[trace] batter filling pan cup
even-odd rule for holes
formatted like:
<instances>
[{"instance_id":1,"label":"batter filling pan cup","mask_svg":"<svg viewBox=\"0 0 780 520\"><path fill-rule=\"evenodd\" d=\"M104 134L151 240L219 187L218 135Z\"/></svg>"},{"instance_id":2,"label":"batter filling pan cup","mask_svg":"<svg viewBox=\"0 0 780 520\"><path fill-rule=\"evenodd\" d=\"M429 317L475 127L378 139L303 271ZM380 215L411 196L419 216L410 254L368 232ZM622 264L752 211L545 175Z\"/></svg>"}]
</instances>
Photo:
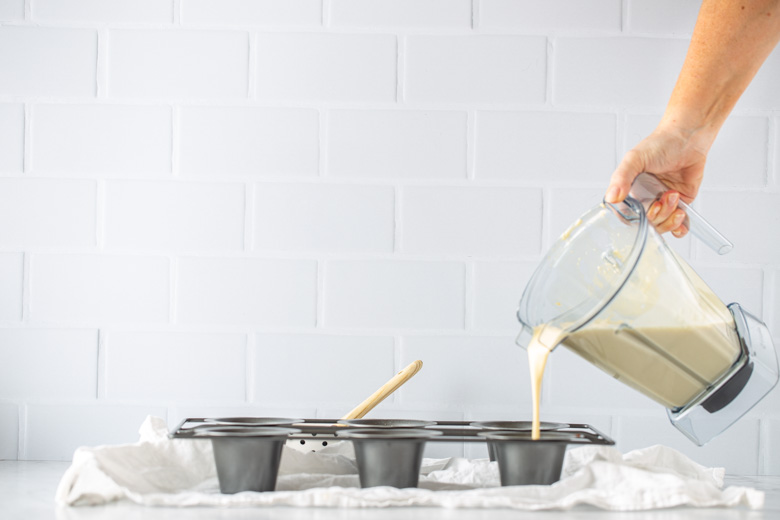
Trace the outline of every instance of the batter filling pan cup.
<instances>
[{"instance_id":1,"label":"batter filling pan cup","mask_svg":"<svg viewBox=\"0 0 780 520\"><path fill-rule=\"evenodd\" d=\"M485 430L518 431L530 432L532 429L532 421L481 421L471 423L471 426ZM569 426L568 424L553 422L540 422L540 430L544 431L561 429ZM490 461L496 461L496 456L493 443L487 442L487 448Z\"/></svg>"},{"instance_id":2,"label":"batter filling pan cup","mask_svg":"<svg viewBox=\"0 0 780 520\"><path fill-rule=\"evenodd\" d=\"M530 485L549 485L557 482L560 478L565 454L568 444L581 444L576 433L551 431L542 431L540 440L531 440L531 432L511 431L496 431L482 434L493 447L499 467L501 486Z\"/></svg>"}]
</instances>

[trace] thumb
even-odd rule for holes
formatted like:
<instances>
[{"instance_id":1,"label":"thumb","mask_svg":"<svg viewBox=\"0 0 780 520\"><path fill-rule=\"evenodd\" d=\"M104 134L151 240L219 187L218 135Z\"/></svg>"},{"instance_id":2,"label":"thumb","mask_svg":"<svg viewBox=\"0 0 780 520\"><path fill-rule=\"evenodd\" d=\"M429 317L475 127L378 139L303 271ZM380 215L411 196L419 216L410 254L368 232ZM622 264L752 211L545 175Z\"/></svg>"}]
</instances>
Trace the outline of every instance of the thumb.
<instances>
[{"instance_id":1,"label":"thumb","mask_svg":"<svg viewBox=\"0 0 780 520\"><path fill-rule=\"evenodd\" d=\"M640 154L633 149L625 154L621 162L611 176L610 183L605 195L605 201L611 203L615 203L623 201L628 194L634 179L645 170L645 166Z\"/></svg>"}]
</instances>

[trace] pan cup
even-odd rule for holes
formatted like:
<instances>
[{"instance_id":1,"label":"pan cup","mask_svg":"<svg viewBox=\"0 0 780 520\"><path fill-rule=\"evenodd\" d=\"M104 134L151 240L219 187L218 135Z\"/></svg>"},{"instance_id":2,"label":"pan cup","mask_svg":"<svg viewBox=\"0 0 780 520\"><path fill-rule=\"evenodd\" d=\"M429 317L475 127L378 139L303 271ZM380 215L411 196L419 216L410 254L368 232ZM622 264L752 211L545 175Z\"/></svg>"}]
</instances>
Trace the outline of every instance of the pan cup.
<instances>
[{"instance_id":1,"label":"pan cup","mask_svg":"<svg viewBox=\"0 0 780 520\"><path fill-rule=\"evenodd\" d=\"M531 440L531 432L511 431L498 431L479 434L486 438L489 445L493 446L499 468L501 486L530 485L549 485L558 481L561 475L564 457L568 444L577 442L578 434L566 432L542 431L540 440Z\"/></svg>"},{"instance_id":2,"label":"pan cup","mask_svg":"<svg viewBox=\"0 0 780 520\"><path fill-rule=\"evenodd\" d=\"M249 427L274 426L288 426L304 422L304 419L269 417L222 417L218 418L207 418L203 420L205 424L212 426L245 426Z\"/></svg>"},{"instance_id":3,"label":"pan cup","mask_svg":"<svg viewBox=\"0 0 780 520\"><path fill-rule=\"evenodd\" d=\"M436 425L435 421L403 419L344 419L337 422L339 424L355 428L379 428L383 429L388 428L410 428L419 429Z\"/></svg>"},{"instance_id":4,"label":"pan cup","mask_svg":"<svg viewBox=\"0 0 780 520\"><path fill-rule=\"evenodd\" d=\"M361 428L346 430L338 435L353 442L361 487L389 486L399 488L417 488L425 443L429 439L443 434L439 431L409 428L385 429Z\"/></svg>"},{"instance_id":5,"label":"pan cup","mask_svg":"<svg viewBox=\"0 0 780 520\"><path fill-rule=\"evenodd\" d=\"M274 491L276 484L283 447L289 435L301 432L297 429L276 427L244 426L225 426L201 429L195 437L211 438L220 491L224 494L232 494L244 491Z\"/></svg>"},{"instance_id":6,"label":"pan cup","mask_svg":"<svg viewBox=\"0 0 780 520\"><path fill-rule=\"evenodd\" d=\"M532 432L532 421L482 421L480 422L473 422L469 425L484 430L509 431L513 431ZM540 430L545 431L556 430L569 427L568 424L553 422L540 422ZM493 443L487 442L487 448L490 461L496 461L496 456Z\"/></svg>"}]
</instances>

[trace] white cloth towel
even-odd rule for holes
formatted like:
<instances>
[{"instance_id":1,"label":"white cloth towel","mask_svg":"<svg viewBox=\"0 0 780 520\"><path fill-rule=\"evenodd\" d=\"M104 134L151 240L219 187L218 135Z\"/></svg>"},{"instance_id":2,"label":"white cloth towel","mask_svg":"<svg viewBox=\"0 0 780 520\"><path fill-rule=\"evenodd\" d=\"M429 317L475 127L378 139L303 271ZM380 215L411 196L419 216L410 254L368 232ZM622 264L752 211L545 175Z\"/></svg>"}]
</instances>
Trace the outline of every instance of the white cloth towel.
<instances>
[{"instance_id":1,"label":"white cloth towel","mask_svg":"<svg viewBox=\"0 0 780 520\"><path fill-rule=\"evenodd\" d=\"M703 467L668 447L656 446L623 454L611 447L587 446L568 450L561 480L550 486L500 486L497 465L485 459L424 459L419 488L399 489L388 487L360 488L350 442L332 443L327 449L313 453L305 453L285 447L276 492L244 492L231 495L220 495L210 440L169 439L166 423L161 419L150 417L141 426L139 443L76 449L72 464L63 476L56 493L57 503L74 506L97 505L122 500L150 506L219 506L371 507L426 506L453 508L509 508L530 510L567 509L582 503L608 510L632 511L682 506L700 507L731 506L763 507L764 492L744 487L723 488L724 469Z\"/></svg>"}]
</instances>

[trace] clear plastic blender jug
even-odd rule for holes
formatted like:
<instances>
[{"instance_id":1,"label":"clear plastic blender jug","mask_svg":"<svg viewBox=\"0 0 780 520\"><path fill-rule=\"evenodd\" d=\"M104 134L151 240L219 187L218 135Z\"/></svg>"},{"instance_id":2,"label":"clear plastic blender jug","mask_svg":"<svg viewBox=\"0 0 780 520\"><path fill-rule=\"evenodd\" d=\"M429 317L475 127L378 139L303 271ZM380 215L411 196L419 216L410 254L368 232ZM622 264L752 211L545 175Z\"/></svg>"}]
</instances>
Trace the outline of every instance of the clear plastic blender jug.
<instances>
[{"instance_id":1,"label":"clear plastic blender jug","mask_svg":"<svg viewBox=\"0 0 780 520\"><path fill-rule=\"evenodd\" d=\"M565 332L561 343L604 371L666 407L672 423L695 443L702 445L729 427L774 387L778 380L777 356L766 325L736 304L725 305L683 259L676 255L647 220L643 203L629 196L623 204L600 204L587 212L553 245L525 288L517 315L523 327L517 343L527 347L535 327L544 326ZM717 232L700 221L710 235L708 241L722 252L730 248L717 244ZM688 209L691 219L700 217ZM558 345L545 345L552 350Z\"/></svg>"}]
</instances>

